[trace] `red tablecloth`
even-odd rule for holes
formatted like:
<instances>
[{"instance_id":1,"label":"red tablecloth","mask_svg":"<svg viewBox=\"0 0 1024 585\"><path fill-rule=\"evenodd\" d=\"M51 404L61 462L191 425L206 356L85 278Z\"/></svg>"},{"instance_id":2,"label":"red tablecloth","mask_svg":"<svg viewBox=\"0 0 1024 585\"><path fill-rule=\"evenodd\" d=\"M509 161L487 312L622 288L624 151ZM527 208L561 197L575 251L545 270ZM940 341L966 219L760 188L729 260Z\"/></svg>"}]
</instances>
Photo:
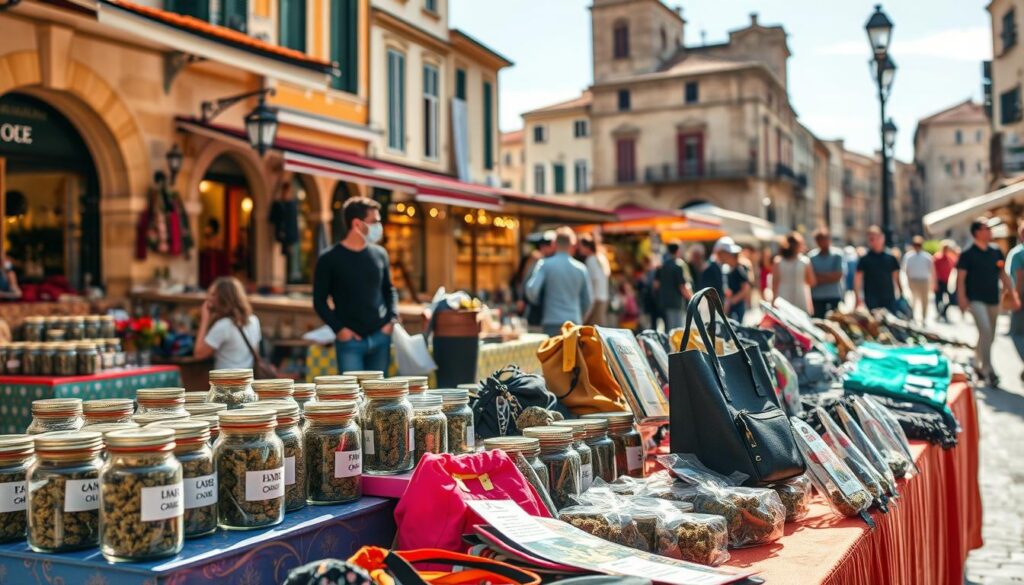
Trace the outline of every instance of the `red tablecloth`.
<instances>
[{"instance_id":1,"label":"red tablecloth","mask_svg":"<svg viewBox=\"0 0 1024 585\"><path fill-rule=\"evenodd\" d=\"M730 566L754 569L768 584L819 583L842 585L896 585L901 584L962 585L964 566L969 551L981 546L982 509L978 481L979 432L974 394L967 385L960 383L950 387L950 404L963 429L957 447L947 450L921 442L911 443L921 474L900 481L901 496L887 514L872 512L877 527L871 531L860 519L839 519L822 503L814 503L808 518L801 522L787 524L784 538L771 545L731 551Z\"/></svg>"}]
</instances>

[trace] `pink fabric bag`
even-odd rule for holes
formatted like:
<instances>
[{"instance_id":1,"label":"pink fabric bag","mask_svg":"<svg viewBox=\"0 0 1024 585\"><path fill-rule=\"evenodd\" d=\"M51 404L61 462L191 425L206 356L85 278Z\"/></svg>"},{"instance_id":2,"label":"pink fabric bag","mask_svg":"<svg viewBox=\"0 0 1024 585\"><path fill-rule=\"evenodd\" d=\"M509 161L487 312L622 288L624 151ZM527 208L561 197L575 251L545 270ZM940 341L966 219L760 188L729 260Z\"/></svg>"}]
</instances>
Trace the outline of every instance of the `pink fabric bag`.
<instances>
[{"instance_id":1,"label":"pink fabric bag","mask_svg":"<svg viewBox=\"0 0 1024 585\"><path fill-rule=\"evenodd\" d=\"M471 533L473 525L485 523L465 503L471 500L512 500L533 516L550 517L535 489L530 485L512 461L503 451L493 450L472 454L456 456L449 454L424 454L395 510L397 529L397 550L435 548L453 551L462 551L466 548L462 540L462 534Z\"/></svg>"}]
</instances>

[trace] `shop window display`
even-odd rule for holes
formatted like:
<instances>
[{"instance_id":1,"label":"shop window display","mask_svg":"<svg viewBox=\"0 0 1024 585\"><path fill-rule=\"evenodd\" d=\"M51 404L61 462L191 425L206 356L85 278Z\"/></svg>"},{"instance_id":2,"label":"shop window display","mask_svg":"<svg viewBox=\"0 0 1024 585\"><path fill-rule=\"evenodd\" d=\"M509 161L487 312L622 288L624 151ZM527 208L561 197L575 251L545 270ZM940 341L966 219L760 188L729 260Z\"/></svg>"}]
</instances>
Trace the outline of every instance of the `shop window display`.
<instances>
[{"instance_id":1,"label":"shop window display","mask_svg":"<svg viewBox=\"0 0 1024 585\"><path fill-rule=\"evenodd\" d=\"M255 278L254 237L255 203L244 174L238 163L228 155L222 155L211 164L199 186L202 208L199 219L202 236L200 243L200 286L206 288L216 277L231 275L245 282L253 282Z\"/></svg>"},{"instance_id":2,"label":"shop window display","mask_svg":"<svg viewBox=\"0 0 1024 585\"><path fill-rule=\"evenodd\" d=\"M397 202L389 204L385 225L385 233L383 244L388 251L392 268L392 280L402 300L412 300L412 292L420 293L426 290L424 263L425 242L424 221L425 214L419 205L409 202Z\"/></svg>"},{"instance_id":3,"label":"shop window display","mask_svg":"<svg viewBox=\"0 0 1024 585\"><path fill-rule=\"evenodd\" d=\"M454 232L457 248L455 282L455 289L473 291L489 299L500 300L510 297L508 288L519 262L518 244L519 240L520 220L514 217L494 214L488 211L453 207L451 211L454 217ZM476 269L473 268L474 252L474 238L476 251Z\"/></svg>"}]
</instances>

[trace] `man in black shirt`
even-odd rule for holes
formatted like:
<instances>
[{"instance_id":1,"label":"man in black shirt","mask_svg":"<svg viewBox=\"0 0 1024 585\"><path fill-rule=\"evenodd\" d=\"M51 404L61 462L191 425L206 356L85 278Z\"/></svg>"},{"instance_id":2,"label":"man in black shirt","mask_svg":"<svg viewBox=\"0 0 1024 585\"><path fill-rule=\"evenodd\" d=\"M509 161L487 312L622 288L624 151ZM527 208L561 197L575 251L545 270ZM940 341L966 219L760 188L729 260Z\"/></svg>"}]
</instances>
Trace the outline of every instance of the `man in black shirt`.
<instances>
[{"instance_id":1,"label":"man in black shirt","mask_svg":"<svg viewBox=\"0 0 1024 585\"><path fill-rule=\"evenodd\" d=\"M397 319L397 293L390 276L390 263L387 251L378 244L383 235L380 206L376 201L362 196L347 200L342 211L346 228L345 238L318 257L314 273L313 294L314 308L319 316L336 334L335 348L339 372L358 370L388 371L392 328ZM333 307L326 302L329 296Z\"/></svg>"},{"instance_id":2,"label":"man in black shirt","mask_svg":"<svg viewBox=\"0 0 1024 585\"><path fill-rule=\"evenodd\" d=\"M996 321L999 313L1000 293L999 286L1001 282L1005 290L1015 290L1004 269L1004 255L998 247L991 245L992 233L988 218L982 217L971 222L970 231L974 241L961 255L957 263L957 291L959 308L965 313L970 312L974 318L979 333L976 348L976 369L992 387L996 387L999 381L991 362L991 347L994 340Z\"/></svg>"},{"instance_id":3,"label":"man in black shirt","mask_svg":"<svg viewBox=\"0 0 1024 585\"><path fill-rule=\"evenodd\" d=\"M884 235L878 226L871 226L868 230L868 240L869 250L857 263L854 287L858 305L862 303L869 309L883 308L895 313L897 293L902 297L902 290L899 278L900 265L896 258L886 251Z\"/></svg>"},{"instance_id":4,"label":"man in black shirt","mask_svg":"<svg viewBox=\"0 0 1024 585\"><path fill-rule=\"evenodd\" d=\"M658 306L664 319L666 334L673 329L682 327L683 323L682 318L685 304L692 295L691 280L688 267L679 256L680 248L679 243L673 242L667 245L667 252L664 257L662 265L655 274L655 284L657 291Z\"/></svg>"}]
</instances>

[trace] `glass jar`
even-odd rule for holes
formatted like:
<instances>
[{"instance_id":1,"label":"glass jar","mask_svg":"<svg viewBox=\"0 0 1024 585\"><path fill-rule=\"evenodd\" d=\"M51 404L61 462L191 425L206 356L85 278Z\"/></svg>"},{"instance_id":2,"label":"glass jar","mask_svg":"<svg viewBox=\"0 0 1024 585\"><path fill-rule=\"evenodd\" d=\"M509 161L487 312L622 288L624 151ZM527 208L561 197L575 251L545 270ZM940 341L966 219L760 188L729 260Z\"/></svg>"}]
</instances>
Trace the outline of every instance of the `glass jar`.
<instances>
[{"instance_id":1,"label":"glass jar","mask_svg":"<svg viewBox=\"0 0 1024 585\"><path fill-rule=\"evenodd\" d=\"M184 491L182 465L174 456L175 430L150 426L143 429L121 430L107 433L104 437L108 457L100 473L101 504L100 509L100 551L109 562L127 562L142 561L176 555L182 548L184 540Z\"/></svg>"},{"instance_id":2,"label":"glass jar","mask_svg":"<svg viewBox=\"0 0 1024 585\"><path fill-rule=\"evenodd\" d=\"M181 465L184 488L184 537L189 538L209 534L217 530L217 481L212 450L210 446L210 427L208 421L188 420L162 421L152 425L174 430L175 434L174 455Z\"/></svg>"},{"instance_id":3,"label":"glass jar","mask_svg":"<svg viewBox=\"0 0 1024 585\"><path fill-rule=\"evenodd\" d=\"M608 420L603 418L582 419L590 422L585 439L592 452L593 468L593 479L599 478L610 483L617 479L616 466L616 455L615 444L608 434Z\"/></svg>"},{"instance_id":4,"label":"glass jar","mask_svg":"<svg viewBox=\"0 0 1024 585\"><path fill-rule=\"evenodd\" d=\"M113 352L113 368L119 368L126 366L126 357L122 345L121 340L116 337L106 338L106 344L108 349Z\"/></svg>"},{"instance_id":5,"label":"glass jar","mask_svg":"<svg viewBox=\"0 0 1024 585\"><path fill-rule=\"evenodd\" d=\"M602 418L608 420L608 434L615 446L616 472L620 475L626 475L641 479L644 475L644 454L642 437L633 425L634 417L631 412L605 412L583 415L583 419Z\"/></svg>"},{"instance_id":6,"label":"glass jar","mask_svg":"<svg viewBox=\"0 0 1024 585\"><path fill-rule=\"evenodd\" d=\"M209 415L198 415L192 416L189 420L206 422L209 426L210 434L210 446L214 445L219 435L219 418L217 414L213 414Z\"/></svg>"},{"instance_id":7,"label":"glass jar","mask_svg":"<svg viewBox=\"0 0 1024 585\"><path fill-rule=\"evenodd\" d=\"M429 379L427 376L411 375L409 376L399 376L388 378L392 380L399 380L404 381L408 384L410 396L412 396L423 393L429 389Z\"/></svg>"},{"instance_id":8,"label":"glass jar","mask_svg":"<svg viewBox=\"0 0 1024 585\"><path fill-rule=\"evenodd\" d=\"M190 414L186 411L182 412L158 411L156 412L138 413L132 416L132 421L142 426L145 426L157 422L175 420L183 420L191 418Z\"/></svg>"},{"instance_id":9,"label":"glass jar","mask_svg":"<svg viewBox=\"0 0 1024 585\"><path fill-rule=\"evenodd\" d=\"M559 509L574 504L573 497L581 494L581 462L579 454L571 447L573 440L573 430L567 427L543 426L523 429L523 436L538 439L540 446L540 459L547 467L549 479L548 492L555 507Z\"/></svg>"},{"instance_id":10,"label":"glass jar","mask_svg":"<svg viewBox=\"0 0 1024 585\"><path fill-rule=\"evenodd\" d=\"M511 458L523 475L529 480L531 470L536 476L538 481L533 488L547 495L550 479L547 467L540 458L540 444L538 439L519 436L503 436L484 439L484 446L485 450L503 450Z\"/></svg>"},{"instance_id":11,"label":"glass jar","mask_svg":"<svg viewBox=\"0 0 1024 585\"><path fill-rule=\"evenodd\" d=\"M56 354L51 365L54 376L72 376L77 375L78 371L77 350L76 345L72 343L56 343Z\"/></svg>"},{"instance_id":12,"label":"glass jar","mask_svg":"<svg viewBox=\"0 0 1024 585\"><path fill-rule=\"evenodd\" d=\"M364 381L371 380L382 380L384 377L384 371L365 370L367 371L348 371L342 372L342 375L354 377L359 385L362 386Z\"/></svg>"},{"instance_id":13,"label":"glass jar","mask_svg":"<svg viewBox=\"0 0 1024 585\"><path fill-rule=\"evenodd\" d=\"M106 337L101 334L101 324L99 315L89 315L84 318L84 339L97 340Z\"/></svg>"},{"instance_id":14,"label":"glass jar","mask_svg":"<svg viewBox=\"0 0 1024 585\"><path fill-rule=\"evenodd\" d=\"M408 391L406 383L376 379L363 381L363 390L367 394L361 417L363 436L363 467L365 473L375 475L388 475L401 473L413 469L414 441L413 410L408 398Z\"/></svg>"},{"instance_id":15,"label":"glass jar","mask_svg":"<svg viewBox=\"0 0 1024 585\"><path fill-rule=\"evenodd\" d=\"M34 444L33 437L29 435L0 435L0 544L25 539L27 524L27 486L26 479L27 471L34 459Z\"/></svg>"},{"instance_id":16,"label":"glass jar","mask_svg":"<svg viewBox=\"0 0 1024 585\"><path fill-rule=\"evenodd\" d=\"M227 410L227 406L220 403L203 403L199 404L193 403L192 404L186 403L183 407L188 414L193 417L198 416L204 416L211 415L216 417L217 414L223 411Z\"/></svg>"},{"instance_id":17,"label":"glass jar","mask_svg":"<svg viewBox=\"0 0 1024 585\"><path fill-rule=\"evenodd\" d=\"M290 379L263 379L261 380L253 380L251 385L259 401L268 400L292 400L294 389L294 381Z\"/></svg>"},{"instance_id":18,"label":"glass jar","mask_svg":"<svg viewBox=\"0 0 1024 585\"><path fill-rule=\"evenodd\" d=\"M446 416L448 429L448 452L455 454L475 453L475 435L474 418L472 410L468 405L469 399L467 391L462 389L437 389L428 392L441 396L443 401L443 412Z\"/></svg>"},{"instance_id":19,"label":"glass jar","mask_svg":"<svg viewBox=\"0 0 1024 585\"><path fill-rule=\"evenodd\" d=\"M361 480L363 471L360 428L355 419L358 407L354 401L318 401L306 405L305 455L308 474L308 503L313 504L332 504L349 502L359 499L362 494Z\"/></svg>"},{"instance_id":20,"label":"glass jar","mask_svg":"<svg viewBox=\"0 0 1024 585\"><path fill-rule=\"evenodd\" d=\"M217 476L219 525L228 530L248 530L277 525L283 520L285 512L285 471L283 443L274 431L276 426L276 413L270 409L240 408L219 413L220 435L214 444L214 457Z\"/></svg>"},{"instance_id":21,"label":"glass jar","mask_svg":"<svg viewBox=\"0 0 1024 585\"><path fill-rule=\"evenodd\" d=\"M104 437L107 433L118 430L138 429L142 427L138 422L131 421L126 422L108 423L97 423L84 425L80 430L83 432L95 432ZM101 451L101 458L106 459L106 453Z\"/></svg>"},{"instance_id":22,"label":"glass jar","mask_svg":"<svg viewBox=\"0 0 1024 585\"><path fill-rule=\"evenodd\" d=\"M106 338L108 339L116 337L116 330L114 318L109 315L103 315L100 319L100 337Z\"/></svg>"},{"instance_id":23,"label":"glass jar","mask_svg":"<svg viewBox=\"0 0 1024 585\"><path fill-rule=\"evenodd\" d=\"M137 390L136 397L138 404L138 414L164 413L165 414L188 415L185 406L185 389L177 387L166 387L162 388L142 388Z\"/></svg>"},{"instance_id":24,"label":"glass jar","mask_svg":"<svg viewBox=\"0 0 1024 585\"><path fill-rule=\"evenodd\" d=\"M103 445L100 433L68 431L50 433L33 437L36 459L27 471L28 507L27 541L33 551L46 553L67 551L93 547L99 543L100 465L99 453Z\"/></svg>"},{"instance_id":25,"label":"glass jar","mask_svg":"<svg viewBox=\"0 0 1024 585\"><path fill-rule=\"evenodd\" d=\"M52 342L46 342L41 344L40 375L47 376L52 376L55 374L57 350L57 344Z\"/></svg>"},{"instance_id":26,"label":"glass jar","mask_svg":"<svg viewBox=\"0 0 1024 585\"><path fill-rule=\"evenodd\" d=\"M429 392L410 396L409 400L413 407L414 445L414 463L418 464L423 455L427 453L439 454L448 452L448 441L447 419L442 410L443 401L441 396Z\"/></svg>"},{"instance_id":27,"label":"glass jar","mask_svg":"<svg viewBox=\"0 0 1024 585\"><path fill-rule=\"evenodd\" d=\"M75 398L54 398L52 399L42 399L33 401L31 406L33 419L27 429L27 434L33 435L56 431L79 431L84 424L82 400Z\"/></svg>"},{"instance_id":28,"label":"glass jar","mask_svg":"<svg viewBox=\"0 0 1024 585\"><path fill-rule=\"evenodd\" d=\"M317 401L355 401L360 407L363 403L363 392L360 386L355 383L348 383L326 384L316 384L316 397Z\"/></svg>"},{"instance_id":29,"label":"glass jar","mask_svg":"<svg viewBox=\"0 0 1024 585\"><path fill-rule=\"evenodd\" d=\"M103 423L131 422L134 409L134 401L130 399L98 399L83 402L84 425Z\"/></svg>"},{"instance_id":30,"label":"glass jar","mask_svg":"<svg viewBox=\"0 0 1024 585\"><path fill-rule=\"evenodd\" d=\"M85 332L84 317L79 316L69 318L66 324L65 334L65 338L70 341L79 341L85 339Z\"/></svg>"},{"instance_id":31,"label":"glass jar","mask_svg":"<svg viewBox=\"0 0 1024 585\"><path fill-rule=\"evenodd\" d=\"M589 489L593 481L594 476L593 453L592 449L588 446L585 439L590 425L589 421L578 419L572 419L570 420L563 420L554 422L553 425L567 427L573 429L573 439L572 448L579 454L581 462L581 482L580 487L581 493Z\"/></svg>"},{"instance_id":32,"label":"glass jar","mask_svg":"<svg viewBox=\"0 0 1024 585\"><path fill-rule=\"evenodd\" d=\"M51 342L63 342L68 341L65 335L65 331L62 326L52 326L46 329L46 341Z\"/></svg>"},{"instance_id":33,"label":"glass jar","mask_svg":"<svg viewBox=\"0 0 1024 585\"><path fill-rule=\"evenodd\" d=\"M293 387L293 392L292 397L302 410L306 404L316 400L315 384L311 383L296 383Z\"/></svg>"},{"instance_id":34,"label":"glass jar","mask_svg":"<svg viewBox=\"0 0 1024 585\"><path fill-rule=\"evenodd\" d=\"M315 376L313 380L314 386L340 384L359 384L359 381L357 377L353 375L322 375L320 376Z\"/></svg>"},{"instance_id":35,"label":"glass jar","mask_svg":"<svg viewBox=\"0 0 1024 585\"><path fill-rule=\"evenodd\" d=\"M21 374L23 350L25 344L21 342L15 342L7 345L5 368L5 372L9 375L17 375Z\"/></svg>"},{"instance_id":36,"label":"glass jar","mask_svg":"<svg viewBox=\"0 0 1024 585\"><path fill-rule=\"evenodd\" d=\"M206 402L226 404L229 409L240 408L242 404L257 401L256 393L252 390L253 373L252 369L222 369L209 371L210 389Z\"/></svg>"},{"instance_id":37,"label":"glass jar","mask_svg":"<svg viewBox=\"0 0 1024 585\"><path fill-rule=\"evenodd\" d=\"M285 484L285 499L286 513L303 508L306 504L307 469L303 448L304 444L302 429L299 423L300 410L296 402L289 400L262 400L244 405L243 408L260 408L272 410L276 413L277 421L275 432L282 442L284 450Z\"/></svg>"},{"instance_id":38,"label":"glass jar","mask_svg":"<svg viewBox=\"0 0 1024 585\"><path fill-rule=\"evenodd\" d=\"M28 376L37 376L41 374L42 348L40 343L27 343L23 346L23 350L21 366L21 374Z\"/></svg>"},{"instance_id":39,"label":"glass jar","mask_svg":"<svg viewBox=\"0 0 1024 585\"><path fill-rule=\"evenodd\" d=\"M30 316L25 318L23 325L22 337L25 341L32 342L40 342L45 340L44 333L44 322L42 317L36 316Z\"/></svg>"},{"instance_id":40,"label":"glass jar","mask_svg":"<svg viewBox=\"0 0 1024 585\"><path fill-rule=\"evenodd\" d=\"M208 392L204 391L185 391L185 403L186 409L189 405L202 404L206 404L207 402Z\"/></svg>"},{"instance_id":41,"label":"glass jar","mask_svg":"<svg viewBox=\"0 0 1024 585\"><path fill-rule=\"evenodd\" d=\"M97 351L95 343L91 342L83 341L74 344L76 350L77 362L77 373L80 375L94 375L100 371L100 357Z\"/></svg>"}]
</instances>

